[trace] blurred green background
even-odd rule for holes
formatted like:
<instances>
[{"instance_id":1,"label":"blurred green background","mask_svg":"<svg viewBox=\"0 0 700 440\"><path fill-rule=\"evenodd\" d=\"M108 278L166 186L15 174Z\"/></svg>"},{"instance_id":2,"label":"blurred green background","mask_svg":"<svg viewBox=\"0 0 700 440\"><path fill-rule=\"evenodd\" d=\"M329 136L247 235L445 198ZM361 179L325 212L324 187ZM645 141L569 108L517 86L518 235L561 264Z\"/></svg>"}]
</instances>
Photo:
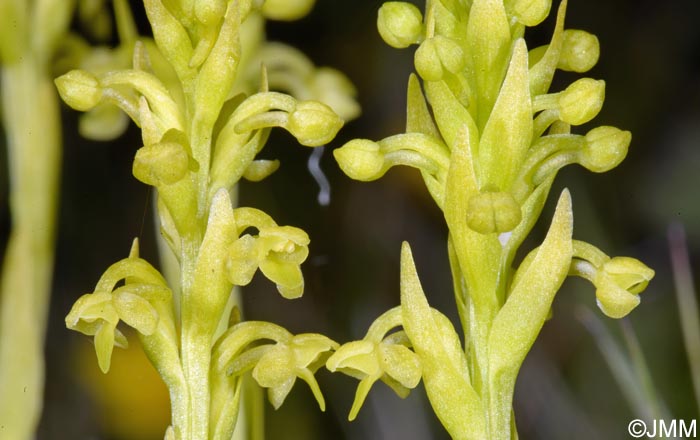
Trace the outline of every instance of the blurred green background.
<instances>
[{"instance_id":1,"label":"blurred green background","mask_svg":"<svg viewBox=\"0 0 700 440\"><path fill-rule=\"evenodd\" d=\"M444 222L414 170L395 169L377 183L351 182L336 166L329 151L356 137L379 139L403 131L405 120L405 88L412 65L412 49L395 50L383 43L374 27L381 0L319 0L311 15L295 23L269 23L269 37L301 48L318 65L334 66L347 74L356 85L363 114L346 126L326 151L321 163L331 185L331 205L321 206L317 201L318 187L306 166L311 150L296 145L287 133L276 131L261 156L281 159L281 169L262 183L241 185L241 205L262 208L280 223L305 228L312 240L309 258L303 267L307 287L304 297L292 302L281 299L272 284L258 276L244 292L246 318L277 322L293 332L321 332L340 342L361 338L374 318L399 303L398 267L400 242L410 241L428 300L457 323L446 251ZM627 160L611 172L596 176L576 166L561 171L549 201L564 187L572 189L575 217L575 237L594 243L610 255L629 255L641 259L658 272L638 308L626 319L639 338L659 393L673 418L689 420L699 417L681 335L666 238L669 223L684 223L696 275L700 266L700 51L700 3L696 0L570 0L566 27L584 29L597 35L601 44L601 60L588 76L607 80L604 111L587 127L575 129L582 134L594 125L613 125L633 131L633 140ZM145 258L156 262L150 189L131 177L131 164L141 136L133 126L115 143L88 142L78 136L76 114L64 107L64 157L57 262L46 350L48 363L45 408L38 439L161 439L168 408L155 374L124 352L106 377L99 376L90 339L65 329L63 319L77 296L90 291L106 267L127 255L133 237L140 237ZM568 280L555 301L553 314L521 370L514 405L521 439L628 439L627 423L640 416L629 407L593 339L580 320L581 308L592 309L619 339L620 325L597 312L593 287L583 281ZM298 384L278 412L267 405L267 439L336 439L447 439L420 386L404 401L382 384L376 384L355 423L346 422L357 381L321 370L317 376L327 401L327 412L321 414L306 385ZM554 23L549 20L526 34L530 48L548 42ZM0 235L3 245L8 232L7 179L2 178ZM533 247L543 235L554 207L549 206L527 246ZM552 90L561 90L577 77L558 71ZM148 32L140 2L131 1L144 33ZM115 419L128 420L130 425L115 429Z\"/></svg>"}]
</instances>

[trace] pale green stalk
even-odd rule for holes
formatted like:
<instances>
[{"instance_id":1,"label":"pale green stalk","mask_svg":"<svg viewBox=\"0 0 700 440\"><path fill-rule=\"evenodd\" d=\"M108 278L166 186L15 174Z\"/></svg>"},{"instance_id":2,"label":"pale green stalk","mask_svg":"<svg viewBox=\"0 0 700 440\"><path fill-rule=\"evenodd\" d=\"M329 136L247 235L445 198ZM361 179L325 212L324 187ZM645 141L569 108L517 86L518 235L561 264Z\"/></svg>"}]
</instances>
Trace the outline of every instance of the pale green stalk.
<instances>
[{"instance_id":1,"label":"pale green stalk","mask_svg":"<svg viewBox=\"0 0 700 440\"><path fill-rule=\"evenodd\" d=\"M66 30L74 2L49 0L32 2L0 0L0 77L3 123L7 138L8 156L9 194L12 228L5 253L0 284L0 437L20 440L33 438L42 411L45 373L44 344L54 260L56 211L60 174L61 138L60 115L55 87L49 75L49 61L57 40Z\"/></svg>"},{"instance_id":2,"label":"pale green stalk","mask_svg":"<svg viewBox=\"0 0 700 440\"><path fill-rule=\"evenodd\" d=\"M0 401L0 424L4 427L1 431L3 438L28 439L32 437L41 413L44 383L44 343L53 268L57 191L59 180L61 137L58 103L54 85L46 73L45 66L30 54L25 54L19 62L2 67L2 101L3 125L7 133L10 183L10 205L13 225L5 256L0 291Z\"/></svg>"}]
</instances>

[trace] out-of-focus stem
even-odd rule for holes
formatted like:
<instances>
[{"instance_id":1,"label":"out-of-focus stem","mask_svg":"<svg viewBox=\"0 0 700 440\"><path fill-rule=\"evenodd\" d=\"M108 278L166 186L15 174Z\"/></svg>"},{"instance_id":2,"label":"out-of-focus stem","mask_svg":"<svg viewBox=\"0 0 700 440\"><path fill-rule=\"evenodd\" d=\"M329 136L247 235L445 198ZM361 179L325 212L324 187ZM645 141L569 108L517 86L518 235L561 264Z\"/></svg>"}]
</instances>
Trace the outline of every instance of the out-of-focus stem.
<instances>
[{"instance_id":1,"label":"out-of-focus stem","mask_svg":"<svg viewBox=\"0 0 700 440\"><path fill-rule=\"evenodd\" d=\"M53 81L45 74L45 66L30 53L25 53L17 62L1 67L3 125L7 135L10 196L10 207L12 215L12 229L5 255L0 286L0 404L0 437L19 440L33 438L42 408L44 377L44 360L43 351L54 256L55 223L60 163L61 136L58 105Z\"/></svg>"},{"instance_id":2,"label":"out-of-focus stem","mask_svg":"<svg viewBox=\"0 0 700 440\"><path fill-rule=\"evenodd\" d=\"M668 236L673 273L676 290L681 325L686 351L688 357L697 405L700 406L700 324L698 304L689 259L684 227L680 224L672 224L669 229Z\"/></svg>"}]
</instances>

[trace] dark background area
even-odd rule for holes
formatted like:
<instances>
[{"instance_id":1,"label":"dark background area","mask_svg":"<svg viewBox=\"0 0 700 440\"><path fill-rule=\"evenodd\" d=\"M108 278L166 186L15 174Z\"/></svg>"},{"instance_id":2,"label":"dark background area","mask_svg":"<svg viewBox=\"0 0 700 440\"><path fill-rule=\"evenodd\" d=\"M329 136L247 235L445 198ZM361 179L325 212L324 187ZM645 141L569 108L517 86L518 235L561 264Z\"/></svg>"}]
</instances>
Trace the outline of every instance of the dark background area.
<instances>
[{"instance_id":1,"label":"dark background area","mask_svg":"<svg viewBox=\"0 0 700 440\"><path fill-rule=\"evenodd\" d=\"M386 310L399 304L398 262L401 241L409 240L429 302L457 322L446 250L446 228L440 211L434 205L415 170L394 169L376 183L353 182L339 171L329 151L356 137L380 139L403 131L405 122L405 90L415 48L392 50L379 37L375 25L379 0L319 0L311 15L295 23L268 23L268 36L300 48L318 65L332 66L346 73L356 86L363 114L345 127L327 148L321 164L331 184L331 204L323 207L316 202L318 188L305 164L312 150L297 146L289 134L275 131L261 156L281 159L281 169L261 183L241 183L239 204L263 209L281 224L297 225L311 235L310 255L303 268L307 287L303 298L290 302L280 298L272 284L258 275L243 294L247 319L275 321L293 332L320 332L340 342L361 338L372 321ZM600 63L585 76L606 79L605 108L593 122L574 131L584 133L595 125L613 125L633 132L633 141L627 159L613 171L598 176L576 166L565 168L558 177L543 217L526 246L535 246L549 222L557 193L567 186L573 194L576 238L594 243L609 254L638 257L656 270L657 276L642 297L642 304L626 319L639 338L659 393L674 418L692 420L698 415L681 335L668 254L667 227L675 221L685 224L694 268L700 268L700 177L700 3L695 0L570 0L566 27L584 29L597 35L601 45ZM90 340L65 328L63 319L78 296L91 290L104 269L127 254L133 237L140 236L144 258L157 261L149 188L132 178L132 157L141 144L139 131L133 126L117 142L99 143L82 140L76 132L77 114L64 108L64 158L56 271L47 343L47 373L46 404L39 439L132 439L136 435L120 433L114 427L115 411L160 415L166 402L148 399L149 385L120 384L113 393L135 386L134 399L105 410L95 389L101 387ZM613 333L619 334L619 325L596 310L593 286L577 280L567 281L555 300L553 318L545 326L521 372L514 402L521 439L627 439L627 422L638 417L628 405L593 339L577 317L582 307L593 310ZM448 439L433 413L421 387L403 402L384 384L376 384L355 422L346 421L358 381L322 370L317 374L329 408L321 414L306 385L299 382L278 412L267 404L267 439ZM548 42L553 26L552 19L525 34L531 47ZM552 90L561 90L578 76L558 72ZM6 181L2 184L2 240L7 232ZM163 438L159 424L151 437L146 426L137 429L145 438ZM134 372L130 379L151 382L148 370ZM132 2L136 15L144 16L139 2Z\"/></svg>"}]
</instances>

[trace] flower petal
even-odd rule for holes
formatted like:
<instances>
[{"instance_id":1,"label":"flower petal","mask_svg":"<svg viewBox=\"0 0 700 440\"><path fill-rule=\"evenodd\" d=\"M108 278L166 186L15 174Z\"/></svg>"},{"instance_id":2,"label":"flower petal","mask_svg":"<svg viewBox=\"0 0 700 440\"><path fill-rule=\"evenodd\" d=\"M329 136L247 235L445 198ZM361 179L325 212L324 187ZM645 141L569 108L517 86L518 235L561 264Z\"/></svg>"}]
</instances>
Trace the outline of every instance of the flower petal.
<instances>
[{"instance_id":1,"label":"flower petal","mask_svg":"<svg viewBox=\"0 0 700 440\"><path fill-rule=\"evenodd\" d=\"M351 409L348 418L349 421L353 421L356 417L366 398L371 388L374 383L379 378L376 376L369 376L362 380L361 380L356 391L355 398Z\"/></svg>"},{"instance_id":2,"label":"flower petal","mask_svg":"<svg viewBox=\"0 0 700 440\"><path fill-rule=\"evenodd\" d=\"M342 345L336 351L328 360L326 364L327 368L332 372L339 370L344 373L363 379L367 376L380 374L380 368L376 354L374 352L376 345L372 342L364 340L354 341Z\"/></svg>"},{"instance_id":3,"label":"flower petal","mask_svg":"<svg viewBox=\"0 0 700 440\"><path fill-rule=\"evenodd\" d=\"M320 407L321 411L325 411L325 401L318 384L313 374L310 370L306 369L302 369L297 371L297 376L306 382L309 386L312 392Z\"/></svg>"},{"instance_id":4,"label":"flower petal","mask_svg":"<svg viewBox=\"0 0 700 440\"><path fill-rule=\"evenodd\" d=\"M422 373L420 358L412 351L403 345L387 344L383 343L379 345L379 357L382 368L389 376L397 381L406 388L415 388L420 381Z\"/></svg>"},{"instance_id":5,"label":"flower petal","mask_svg":"<svg viewBox=\"0 0 700 440\"><path fill-rule=\"evenodd\" d=\"M116 291L112 302L120 318L127 324L146 336L152 335L156 330L159 319L158 311L145 299L124 289L129 289L126 287Z\"/></svg>"},{"instance_id":6,"label":"flower petal","mask_svg":"<svg viewBox=\"0 0 700 440\"><path fill-rule=\"evenodd\" d=\"M319 358L321 354L331 350L339 345L327 337L319 334L300 334L292 337L291 346L295 360L295 365L299 368L304 368L315 362Z\"/></svg>"},{"instance_id":7,"label":"flower petal","mask_svg":"<svg viewBox=\"0 0 700 440\"><path fill-rule=\"evenodd\" d=\"M596 297L598 306L604 314L612 318L622 318L631 312L640 302L640 297L616 285L608 276L604 276L604 279L600 281L599 287L596 290Z\"/></svg>"},{"instance_id":8,"label":"flower petal","mask_svg":"<svg viewBox=\"0 0 700 440\"><path fill-rule=\"evenodd\" d=\"M296 380L296 376L290 376L289 378L279 385L268 389L268 398L275 409L277 409L280 407L291 390Z\"/></svg>"},{"instance_id":9,"label":"flower petal","mask_svg":"<svg viewBox=\"0 0 700 440\"><path fill-rule=\"evenodd\" d=\"M300 297L303 293L304 285L304 279L300 267L296 264L284 262L274 258L267 258L260 263L260 269L267 278L276 283L277 288L281 295L288 299L292 299Z\"/></svg>"},{"instance_id":10,"label":"flower petal","mask_svg":"<svg viewBox=\"0 0 700 440\"><path fill-rule=\"evenodd\" d=\"M234 284L240 286L244 286L250 283L258 267L259 262L257 256L256 239L250 235L246 234L238 239L230 246L226 269L227 269L229 280Z\"/></svg>"},{"instance_id":11,"label":"flower petal","mask_svg":"<svg viewBox=\"0 0 700 440\"><path fill-rule=\"evenodd\" d=\"M115 336L114 331L115 330L114 326L104 322L100 327L96 334L94 340L96 353L98 360L99 367L103 373L107 373L109 370L111 362L111 358L114 345Z\"/></svg>"},{"instance_id":12,"label":"flower petal","mask_svg":"<svg viewBox=\"0 0 700 440\"><path fill-rule=\"evenodd\" d=\"M294 376L293 371L295 367L293 354L290 348L285 344L278 344L271 348L261 358L251 373L260 386L269 388L281 386L289 380L290 376Z\"/></svg>"}]
</instances>

